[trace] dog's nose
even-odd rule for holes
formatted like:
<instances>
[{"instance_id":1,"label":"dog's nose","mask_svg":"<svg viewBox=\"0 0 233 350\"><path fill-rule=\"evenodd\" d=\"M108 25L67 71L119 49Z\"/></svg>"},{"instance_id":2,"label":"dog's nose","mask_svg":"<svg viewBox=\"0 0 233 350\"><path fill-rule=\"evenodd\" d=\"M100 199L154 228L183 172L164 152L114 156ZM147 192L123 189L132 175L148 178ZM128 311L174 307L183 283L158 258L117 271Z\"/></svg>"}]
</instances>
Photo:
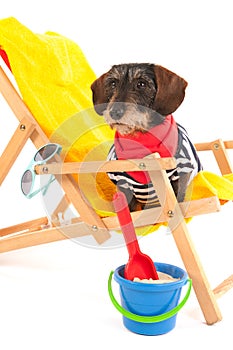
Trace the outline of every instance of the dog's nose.
<instances>
[{"instance_id":1,"label":"dog's nose","mask_svg":"<svg viewBox=\"0 0 233 350\"><path fill-rule=\"evenodd\" d=\"M125 109L124 105L121 103L115 103L111 108L109 113L110 113L111 118L115 120L118 120L119 119L124 115Z\"/></svg>"}]
</instances>

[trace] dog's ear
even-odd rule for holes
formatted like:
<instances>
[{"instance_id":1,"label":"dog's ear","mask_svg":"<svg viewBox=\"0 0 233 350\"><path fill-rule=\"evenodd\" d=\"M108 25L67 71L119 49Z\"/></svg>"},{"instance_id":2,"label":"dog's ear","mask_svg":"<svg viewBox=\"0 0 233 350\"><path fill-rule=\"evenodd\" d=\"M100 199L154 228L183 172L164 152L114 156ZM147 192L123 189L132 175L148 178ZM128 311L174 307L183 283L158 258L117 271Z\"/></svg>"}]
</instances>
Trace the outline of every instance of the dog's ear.
<instances>
[{"instance_id":1,"label":"dog's ear","mask_svg":"<svg viewBox=\"0 0 233 350\"><path fill-rule=\"evenodd\" d=\"M185 96L185 90L187 83L185 80L174 73L163 67L158 65L154 65L154 70L157 87L157 91L153 106L153 109L159 113L165 116L170 114L174 112L178 108L182 102Z\"/></svg>"},{"instance_id":2,"label":"dog's ear","mask_svg":"<svg viewBox=\"0 0 233 350\"><path fill-rule=\"evenodd\" d=\"M103 115L103 113L107 106L108 101L108 97L105 95L104 86L104 81L106 74L106 73L102 75L92 83L91 87L92 91L92 97L95 110L99 115Z\"/></svg>"}]
</instances>

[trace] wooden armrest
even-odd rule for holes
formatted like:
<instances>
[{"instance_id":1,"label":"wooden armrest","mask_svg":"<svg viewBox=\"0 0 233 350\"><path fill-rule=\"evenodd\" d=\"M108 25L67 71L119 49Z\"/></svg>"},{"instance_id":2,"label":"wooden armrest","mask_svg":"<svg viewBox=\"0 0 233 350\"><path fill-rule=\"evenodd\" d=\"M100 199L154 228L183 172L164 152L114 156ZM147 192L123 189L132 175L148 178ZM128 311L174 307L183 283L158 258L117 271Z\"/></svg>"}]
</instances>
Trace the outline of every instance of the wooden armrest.
<instances>
[{"instance_id":1,"label":"wooden armrest","mask_svg":"<svg viewBox=\"0 0 233 350\"><path fill-rule=\"evenodd\" d=\"M69 162L38 165L35 166L35 170L36 174L71 174L86 173L109 172L138 171L165 170L172 169L176 167L176 160L173 158L155 158L151 158L135 159L124 160L102 161L80 162Z\"/></svg>"}]
</instances>

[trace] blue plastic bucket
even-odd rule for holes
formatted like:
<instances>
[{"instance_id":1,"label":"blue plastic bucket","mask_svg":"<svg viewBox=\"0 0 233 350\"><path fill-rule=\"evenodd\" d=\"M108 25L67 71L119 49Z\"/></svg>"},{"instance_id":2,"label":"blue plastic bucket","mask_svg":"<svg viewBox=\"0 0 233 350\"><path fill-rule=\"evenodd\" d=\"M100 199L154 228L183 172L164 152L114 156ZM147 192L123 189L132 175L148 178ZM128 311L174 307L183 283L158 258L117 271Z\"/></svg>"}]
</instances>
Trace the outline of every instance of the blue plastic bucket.
<instances>
[{"instance_id":1,"label":"blue plastic bucket","mask_svg":"<svg viewBox=\"0 0 233 350\"><path fill-rule=\"evenodd\" d=\"M113 304L123 316L123 323L126 328L132 332L144 335L159 335L164 334L170 331L175 327L177 314L187 301L191 291L192 283L190 279L188 279L187 273L182 269L173 265L162 263L154 263L157 271L165 273L179 280L173 282L157 284L153 284L130 281L124 278L124 269L125 265L118 267L115 271L110 273L108 284L108 290L110 298ZM113 294L112 287L112 278L113 274L116 282L119 284L120 288L121 305L118 303ZM182 288L188 281L188 288L186 294L181 302L179 303Z\"/></svg>"}]
</instances>

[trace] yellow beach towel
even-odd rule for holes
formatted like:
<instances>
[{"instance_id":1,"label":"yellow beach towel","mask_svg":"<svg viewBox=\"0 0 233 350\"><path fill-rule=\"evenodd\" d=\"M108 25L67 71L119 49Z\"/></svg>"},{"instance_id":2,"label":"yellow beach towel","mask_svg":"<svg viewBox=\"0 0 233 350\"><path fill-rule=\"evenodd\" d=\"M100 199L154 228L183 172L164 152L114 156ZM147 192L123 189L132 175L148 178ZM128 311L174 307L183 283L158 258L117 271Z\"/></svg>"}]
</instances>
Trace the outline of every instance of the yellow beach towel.
<instances>
[{"instance_id":1,"label":"yellow beach towel","mask_svg":"<svg viewBox=\"0 0 233 350\"><path fill-rule=\"evenodd\" d=\"M84 109L91 108L92 106L90 85L95 79L95 75L78 45L66 38L53 32L48 32L42 35L35 34L19 22L14 18L7 18L0 21L0 45L7 53L13 73L23 98L38 122L42 125L44 130L48 136L56 130L67 118Z\"/></svg>"},{"instance_id":2,"label":"yellow beach towel","mask_svg":"<svg viewBox=\"0 0 233 350\"><path fill-rule=\"evenodd\" d=\"M205 171L201 171L195 176L193 180L188 187L186 193L186 200L194 200L211 197L216 196L219 198L221 204L224 204L226 201L233 200L233 174L223 175L225 176L220 176L211 172Z\"/></svg>"},{"instance_id":3,"label":"yellow beach towel","mask_svg":"<svg viewBox=\"0 0 233 350\"><path fill-rule=\"evenodd\" d=\"M63 148L63 155L67 161L82 161L86 159L106 159L108 151L113 140L113 132L100 116L94 112L90 87L96 77L79 46L68 38L53 32L48 32L44 34L35 34L16 19L11 17L0 21L0 46L7 54L12 71L24 101L29 108L42 129L52 142L60 143ZM112 197L115 188L106 174L98 174L96 181L97 190L100 196L107 200L104 205L108 207L107 203ZM94 207L98 205L96 197L90 194L87 187L87 192ZM84 182L88 183L87 176ZM94 178L88 178L93 182Z\"/></svg>"}]
</instances>

